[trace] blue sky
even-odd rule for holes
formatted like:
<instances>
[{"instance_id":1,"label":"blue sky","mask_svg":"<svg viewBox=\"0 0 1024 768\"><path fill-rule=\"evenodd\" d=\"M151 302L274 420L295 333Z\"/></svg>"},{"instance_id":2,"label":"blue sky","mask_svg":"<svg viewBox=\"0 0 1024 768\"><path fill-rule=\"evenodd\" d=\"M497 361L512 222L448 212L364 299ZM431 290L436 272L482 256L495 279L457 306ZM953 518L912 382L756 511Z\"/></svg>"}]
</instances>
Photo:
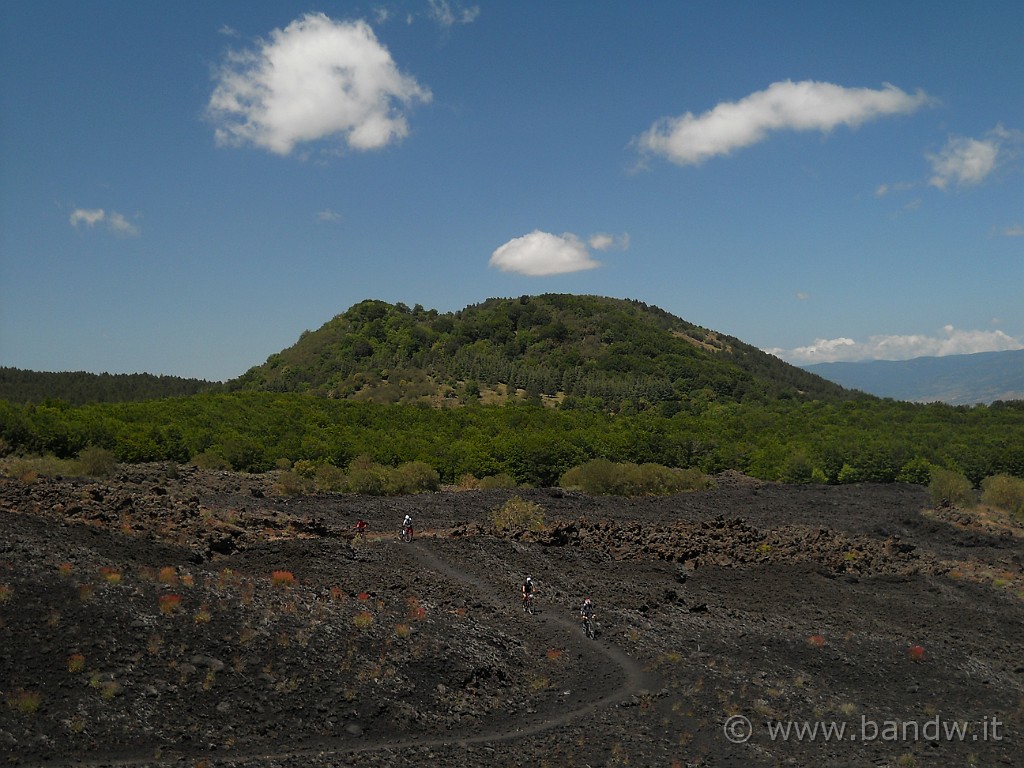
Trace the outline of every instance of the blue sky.
<instances>
[{"instance_id":1,"label":"blue sky","mask_svg":"<svg viewBox=\"0 0 1024 768\"><path fill-rule=\"evenodd\" d=\"M452 311L497 296L564 292L638 299L798 363L960 353L1024 347L1024 4L1017 2L500 2L176 2L11 0L0 11L0 365L46 371L145 372L221 380L237 376L364 298Z\"/></svg>"}]
</instances>

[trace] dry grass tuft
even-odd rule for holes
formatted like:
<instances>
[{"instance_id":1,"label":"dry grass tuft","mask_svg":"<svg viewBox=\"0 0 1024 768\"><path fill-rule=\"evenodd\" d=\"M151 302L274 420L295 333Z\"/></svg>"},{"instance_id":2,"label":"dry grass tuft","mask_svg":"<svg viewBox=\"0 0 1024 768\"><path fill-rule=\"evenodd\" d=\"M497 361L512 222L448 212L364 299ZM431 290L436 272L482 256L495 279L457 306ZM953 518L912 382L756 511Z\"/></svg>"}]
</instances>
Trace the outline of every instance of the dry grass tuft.
<instances>
[{"instance_id":1,"label":"dry grass tuft","mask_svg":"<svg viewBox=\"0 0 1024 768\"><path fill-rule=\"evenodd\" d=\"M42 703L43 698L41 693L34 691L29 691L24 689L20 689L8 695L7 700L8 706L13 710L23 715L31 715L38 711Z\"/></svg>"},{"instance_id":2,"label":"dry grass tuft","mask_svg":"<svg viewBox=\"0 0 1024 768\"><path fill-rule=\"evenodd\" d=\"M161 613L165 615L173 615L180 607L181 601L181 597L175 594L165 594L160 596L159 601L159 608Z\"/></svg>"},{"instance_id":3,"label":"dry grass tuft","mask_svg":"<svg viewBox=\"0 0 1024 768\"><path fill-rule=\"evenodd\" d=\"M291 587L295 582L295 577L293 572L285 570L275 570L271 575L271 581L275 586L284 587Z\"/></svg>"}]
</instances>

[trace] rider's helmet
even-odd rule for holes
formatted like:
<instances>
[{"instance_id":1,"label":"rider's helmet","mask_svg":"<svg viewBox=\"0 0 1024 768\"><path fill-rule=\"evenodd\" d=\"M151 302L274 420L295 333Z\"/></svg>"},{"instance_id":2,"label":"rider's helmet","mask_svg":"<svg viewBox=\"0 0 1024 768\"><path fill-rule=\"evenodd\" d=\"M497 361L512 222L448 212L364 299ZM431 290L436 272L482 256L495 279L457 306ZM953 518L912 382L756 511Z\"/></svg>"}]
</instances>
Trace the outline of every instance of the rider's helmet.
<instances>
[{"instance_id":1,"label":"rider's helmet","mask_svg":"<svg viewBox=\"0 0 1024 768\"><path fill-rule=\"evenodd\" d=\"M591 601L589 597L586 597L584 601L585 606L586 605L588 605L592 602Z\"/></svg>"}]
</instances>

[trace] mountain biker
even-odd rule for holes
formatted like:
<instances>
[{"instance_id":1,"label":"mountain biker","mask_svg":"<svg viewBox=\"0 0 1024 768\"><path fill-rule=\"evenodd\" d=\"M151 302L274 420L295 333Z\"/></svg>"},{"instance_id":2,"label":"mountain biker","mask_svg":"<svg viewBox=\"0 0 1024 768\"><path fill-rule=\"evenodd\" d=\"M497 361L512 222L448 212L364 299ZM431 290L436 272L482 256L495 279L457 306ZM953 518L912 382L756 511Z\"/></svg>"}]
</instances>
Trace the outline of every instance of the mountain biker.
<instances>
[{"instance_id":1,"label":"mountain biker","mask_svg":"<svg viewBox=\"0 0 1024 768\"><path fill-rule=\"evenodd\" d=\"M522 585L522 594L524 611L530 611L531 603L535 590L535 586L531 577L528 575Z\"/></svg>"},{"instance_id":2,"label":"mountain biker","mask_svg":"<svg viewBox=\"0 0 1024 768\"><path fill-rule=\"evenodd\" d=\"M594 619L594 609L589 597L586 597L581 605L579 613L585 631L588 637L594 637L595 633L593 621Z\"/></svg>"},{"instance_id":3,"label":"mountain biker","mask_svg":"<svg viewBox=\"0 0 1024 768\"><path fill-rule=\"evenodd\" d=\"M411 539L413 534L413 525L411 516L408 514L406 514L402 525L403 531L408 533L409 538Z\"/></svg>"},{"instance_id":4,"label":"mountain biker","mask_svg":"<svg viewBox=\"0 0 1024 768\"><path fill-rule=\"evenodd\" d=\"M354 526L355 531L357 536L365 537L366 530L368 526L367 522L361 518L357 520Z\"/></svg>"},{"instance_id":5,"label":"mountain biker","mask_svg":"<svg viewBox=\"0 0 1024 768\"><path fill-rule=\"evenodd\" d=\"M594 612L593 606L589 597L586 597L580 608L580 618L587 620L593 620Z\"/></svg>"}]
</instances>

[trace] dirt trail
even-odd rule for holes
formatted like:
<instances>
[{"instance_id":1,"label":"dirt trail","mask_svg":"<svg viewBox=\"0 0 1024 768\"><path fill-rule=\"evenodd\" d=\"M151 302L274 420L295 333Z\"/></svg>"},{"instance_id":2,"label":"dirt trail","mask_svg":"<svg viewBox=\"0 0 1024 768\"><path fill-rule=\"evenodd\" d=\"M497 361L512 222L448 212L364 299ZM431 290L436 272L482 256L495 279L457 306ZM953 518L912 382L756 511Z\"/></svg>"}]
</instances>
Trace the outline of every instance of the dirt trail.
<instances>
[{"instance_id":1,"label":"dirt trail","mask_svg":"<svg viewBox=\"0 0 1024 768\"><path fill-rule=\"evenodd\" d=\"M207 755L222 765L239 766L285 762L307 758L364 754L381 751L400 751L410 749L493 744L534 736L559 728L598 711L647 693L645 677L640 664L617 647L605 641L587 639L576 622L551 610L539 611L533 629L557 642L565 642L583 656L601 656L617 669L618 675L607 675L595 685L596 690L587 692L594 696L566 712L509 722L503 727L473 734L426 738L416 736L399 739L377 739L358 744L328 738L308 740L303 744L276 751L239 749ZM449 580L468 587L497 611L509 611L509 605L495 597L495 588L477 575L456 567L433 552L422 538L408 545L386 540L380 543L390 547L399 547L421 566ZM45 762L46 768L60 768L73 766L112 767L180 764L181 756L177 754L158 760L151 754L128 756L118 759L100 758Z\"/></svg>"}]
</instances>

